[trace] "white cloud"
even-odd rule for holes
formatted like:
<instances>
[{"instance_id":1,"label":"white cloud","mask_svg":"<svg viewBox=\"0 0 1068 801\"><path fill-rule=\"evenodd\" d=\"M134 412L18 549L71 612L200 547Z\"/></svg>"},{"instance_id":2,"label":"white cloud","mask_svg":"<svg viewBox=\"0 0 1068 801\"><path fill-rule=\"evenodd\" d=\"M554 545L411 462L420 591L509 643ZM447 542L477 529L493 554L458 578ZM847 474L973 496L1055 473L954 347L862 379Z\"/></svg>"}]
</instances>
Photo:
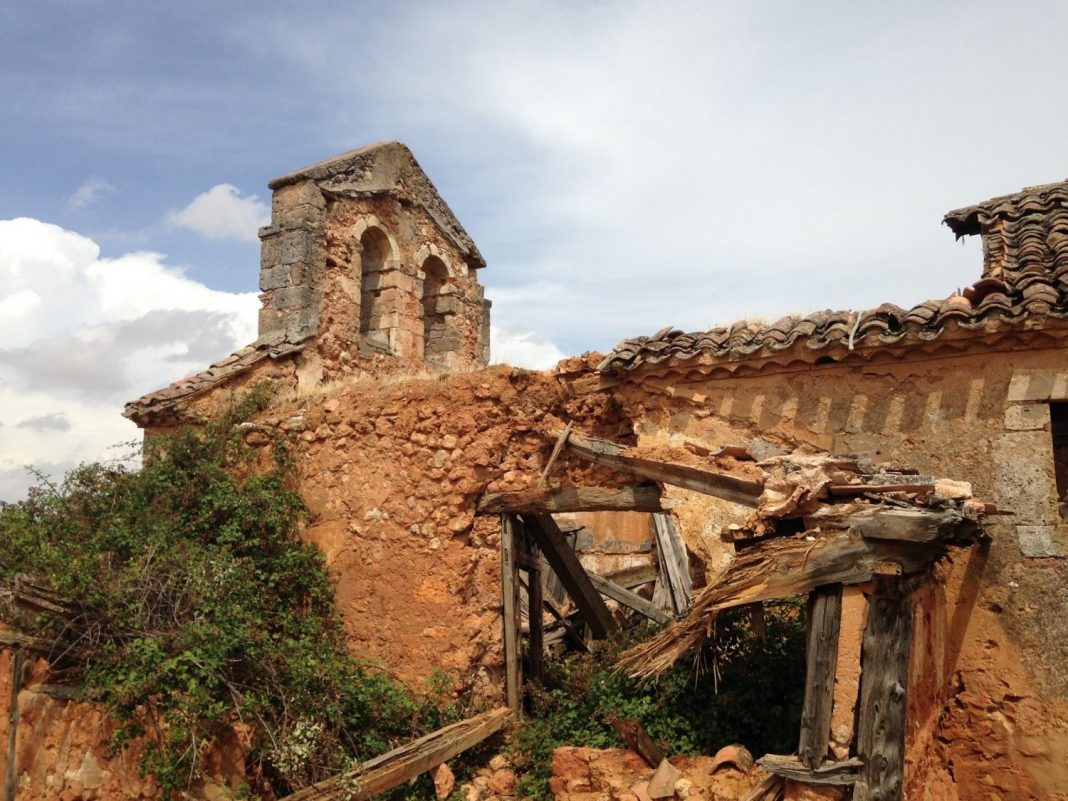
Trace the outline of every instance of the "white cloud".
<instances>
[{"instance_id":1,"label":"white cloud","mask_svg":"<svg viewBox=\"0 0 1068 801\"><path fill-rule=\"evenodd\" d=\"M97 202L104 196L114 191L114 186L102 178L92 177L87 180L70 195L66 199L67 206L72 210L77 212L83 210Z\"/></svg>"},{"instance_id":2,"label":"white cloud","mask_svg":"<svg viewBox=\"0 0 1068 801\"><path fill-rule=\"evenodd\" d=\"M548 369L567 356L556 345L534 332L503 329L497 326L491 326L491 362L495 364L504 364L531 369Z\"/></svg>"},{"instance_id":3,"label":"white cloud","mask_svg":"<svg viewBox=\"0 0 1068 801\"><path fill-rule=\"evenodd\" d=\"M219 184L200 194L186 207L169 215L169 219L172 223L191 230L209 239L235 239L247 241L257 241L257 228L270 222L269 207L255 195L242 196L238 189L230 184Z\"/></svg>"},{"instance_id":4,"label":"white cloud","mask_svg":"<svg viewBox=\"0 0 1068 801\"><path fill-rule=\"evenodd\" d=\"M256 293L235 294L213 290L192 280L155 253L129 253L116 258L101 258L97 243L74 232L29 218L0 221L0 328L5 335L0 347L0 405L9 424L0 428L0 500L19 496L32 480L24 467L33 463L52 475L80 462L111 458L112 446L138 437L136 426L121 417L122 403L200 369L255 338L258 303Z\"/></svg>"}]
</instances>

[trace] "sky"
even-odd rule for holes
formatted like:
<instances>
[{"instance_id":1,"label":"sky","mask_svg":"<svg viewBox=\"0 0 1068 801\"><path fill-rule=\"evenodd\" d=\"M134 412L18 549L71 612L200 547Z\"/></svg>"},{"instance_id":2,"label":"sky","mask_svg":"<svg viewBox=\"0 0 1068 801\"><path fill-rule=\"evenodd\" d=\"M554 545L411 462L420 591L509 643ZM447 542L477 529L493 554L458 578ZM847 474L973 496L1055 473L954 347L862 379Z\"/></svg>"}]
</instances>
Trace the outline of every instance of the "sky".
<instances>
[{"instance_id":1,"label":"sky","mask_svg":"<svg viewBox=\"0 0 1068 801\"><path fill-rule=\"evenodd\" d=\"M940 219L953 208L1068 176L1068 50L1063 46L1068 4L1061 2L607 2L174 2L5 0L0 13L0 500L19 498L34 479L26 464L54 477L80 462L119 458L139 432L119 415L124 402L200 369L255 338L259 226L267 217L269 179L345 150L389 138L407 143L489 262L480 275L493 305L493 359L535 367L671 325L688 330L826 308L863 308L890 301L906 306L971 284L982 259L976 241L956 242Z\"/></svg>"}]
</instances>

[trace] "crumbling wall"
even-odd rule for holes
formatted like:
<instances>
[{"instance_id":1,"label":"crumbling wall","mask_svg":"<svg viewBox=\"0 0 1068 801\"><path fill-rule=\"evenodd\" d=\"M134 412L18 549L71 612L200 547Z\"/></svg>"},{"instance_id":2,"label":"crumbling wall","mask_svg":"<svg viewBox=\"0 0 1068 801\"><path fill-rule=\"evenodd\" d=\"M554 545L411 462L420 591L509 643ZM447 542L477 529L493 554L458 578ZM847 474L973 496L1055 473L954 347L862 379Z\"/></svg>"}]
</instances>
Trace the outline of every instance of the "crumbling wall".
<instances>
[{"instance_id":1,"label":"crumbling wall","mask_svg":"<svg viewBox=\"0 0 1068 801\"><path fill-rule=\"evenodd\" d=\"M923 360L870 362L862 366L800 366L794 371L679 383L647 379L643 386L625 386L615 391L645 439L703 442L708 445L743 444L756 437L836 452L878 451L879 460L914 466L924 473L972 481L976 494L1015 514L992 524L993 541L988 551L961 555L920 605L916 618L929 658L914 663L921 681L911 716L924 731L912 733L910 798L955 798L923 789L941 775L960 797L1044 798L1068 791L1068 772L1051 766L1068 764L1068 626L1063 589L1068 582L1067 537L1057 512L1047 401L1068 397L1068 381L1063 374L1063 351L1050 350ZM712 501L709 513L729 517L730 505ZM723 547L719 543L705 542L707 551Z\"/></svg>"},{"instance_id":2,"label":"crumbling wall","mask_svg":"<svg viewBox=\"0 0 1068 801\"><path fill-rule=\"evenodd\" d=\"M375 660L415 689L425 688L426 679L438 668L450 673L457 689L472 689L486 699L499 699L503 692L499 518L475 516L475 501L484 491L510 491L534 486L551 446L541 432L549 415L572 418L585 428L618 437L633 428L610 397L572 398L554 375L502 368L439 377L360 380L276 405L255 420L247 435L251 443L265 445L279 436L291 442L301 491L312 513L304 535L322 549L337 582L337 599L355 653ZM561 467L557 479L578 483L621 484L620 478L595 466L577 463Z\"/></svg>"}]
</instances>

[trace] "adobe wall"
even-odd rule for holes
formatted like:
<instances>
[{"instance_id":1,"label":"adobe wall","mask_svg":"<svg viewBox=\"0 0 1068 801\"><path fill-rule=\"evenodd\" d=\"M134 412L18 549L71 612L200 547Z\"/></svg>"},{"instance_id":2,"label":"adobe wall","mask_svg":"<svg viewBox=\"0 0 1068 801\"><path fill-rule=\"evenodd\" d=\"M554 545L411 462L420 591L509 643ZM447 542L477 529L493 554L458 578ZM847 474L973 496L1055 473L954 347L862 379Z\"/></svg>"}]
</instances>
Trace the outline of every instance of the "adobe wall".
<instances>
[{"instance_id":1,"label":"adobe wall","mask_svg":"<svg viewBox=\"0 0 1068 801\"><path fill-rule=\"evenodd\" d=\"M501 367L428 379L408 378L357 381L275 406L256 419L247 436L250 444L263 445L280 436L292 443L301 491L312 513L304 535L322 549L337 583L337 599L355 654L378 661L413 689L425 689L427 679L437 668L451 672L456 687L495 702L503 697L499 518L474 516L475 502L483 492L517 490L535 485L551 445L540 432L549 415L573 420L585 430L625 439L633 429L609 397L571 398L556 376ZM577 483L615 484L621 479L594 466L562 460L553 477Z\"/></svg>"},{"instance_id":2,"label":"adobe wall","mask_svg":"<svg viewBox=\"0 0 1068 801\"><path fill-rule=\"evenodd\" d=\"M796 371L674 385L675 398L651 388L623 387L616 392L646 440L689 438L719 446L728 437L742 443L755 436L837 452L879 451L879 459L916 467L923 473L972 481L977 495L1015 513L992 522L993 543L987 552L963 552L934 588L917 603L914 661L909 799L1052 798L1068 789L1068 569L1066 533L1057 513L1047 401L1068 398L1068 386L1063 349L966 356L922 361L870 363L855 368L829 364ZM741 511L728 504L707 500L688 503L679 517L693 516L688 532L693 547L716 555L726 549L714 536L719 526Z\"/></svg>"}]
</instances>

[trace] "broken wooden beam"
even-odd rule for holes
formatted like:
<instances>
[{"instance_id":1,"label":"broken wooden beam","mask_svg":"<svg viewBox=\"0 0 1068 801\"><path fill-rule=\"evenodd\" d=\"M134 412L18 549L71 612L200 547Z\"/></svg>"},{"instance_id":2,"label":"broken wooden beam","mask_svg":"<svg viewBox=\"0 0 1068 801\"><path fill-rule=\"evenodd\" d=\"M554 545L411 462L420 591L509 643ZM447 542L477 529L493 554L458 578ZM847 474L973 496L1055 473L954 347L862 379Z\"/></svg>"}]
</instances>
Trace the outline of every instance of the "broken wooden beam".
<instances>
[{"instance_id":1,"label":"broken wooden beam","mask_svg":"<svg viewBox=\"0 0 1068 801\"><path fill-rule=\"evenodd\" d=\"M549 458L542 472L539 477L539 486L545 486L547 481L548 476L552 468L559 456L570 433L573 426L573 421L569 421L555 443Z\"/></svg>"},{"instance_id":2,"label":"broken wooden beam","mask_svg":"<svg viewBox=\"0 0 1068 801\"><path fill-rule=\"evenodd\" d=\"M685 464L658 460L627 454L627 448L607 440L585 436L573 431L568 436L565 447L576 456L618 471L643 478L684 488L755 508L763 489L760 482ZM560 436L562 428L548 433L555 438Z\"/></svg>"},{"instance_id":3,"label":"broken wooden beam","mask_svg":"<svg viewBox=\"0 0 1068 801\"><path fill-rule=\"evenodd\" d=\"M516 559L518 550L519 526L517 519L511 515L501 515L501 570L503 641L505 664L505 677L506 697L508 708L518 716L521 711L521 668L519 656L519 591Z\"/></svg>"},{"instance_id":4,"label":"broken wooden beam","mask_svg":"<svg viewBox=\"0 0 1068 801\"><path fill-rule=\"evenodd\" d=\"M641 614L650 620L659 624L665 624L671 621L672 617L659 609L649 601L602 576L592 573L588 573L589 578L599 593Z\"/></svg>"},{"instance_id":5,"label":"broken wooden beam","mask_svg":"<svg viewBox=\"0 0 1068 801\"><path fill-rule=\"evenodd\" d=\"M782 801L784 794L784 789L785 781L782 777L772 774L763 779L750 790L746 795L742 797L741 801Z\"/></svg>"},{"instance_id":6,"label":"broken wooden beam","mask_svg":"<svg viewBox=\"0 0 1068 801\"><path fill-rule=\"evenodd\" d=\"M961 538L967 534L978 533L978 526L967 520L956 510L915 509L874 506L854 513L843 519L846 525L854 528L863 536L869 538L921 543L935 542Z\"/></svg>"},{"instance_id":7,"label":"broken wooden beam","mask_svg":"<svg viewBox=\"0 0 1068 801\"><path fill-rule=\"evenodd\" d=\"M567 543L552 517L546 514L522 514L521 519L526 530L534 539L549 565L559 578L589 627L594 639L603 639L618 628L615 622L574 551Z\"/></svg>"},{"instance_id":8,"label":"broken wooden beam","mask_svg":"<svg viewBox=\"0 0 1068 801\"><path fill-rule=\"evenodd\" d=\"M286 797L290 801L364 801L413 779L443 763L486 739L503 728L512 718L511 710L501 707L471 718L445 727L405 745L363 763L355 769L300 790Z\"/></svg>"},{"instance_id":9,"label":"broken wooden beam","mask_svg":"<svg viewBox=\"0 0 1068 801\"><path fill-rule=\"evenodd\" d=\"M911 641L912 603L900 580L892 578L879 578L870 604L868 622L864 637L862 652L861 692L857 718L857 754L864 762L854 788L854 801L900 801L903 792L905 736L910 645Z\"/></svg>"},{"instance_id":10,"label":"broken wooden beam","mask_svg":"<svg viewBox=\"0 0 1068 801\"><path fill-rule=\"evenodd\" d=\"M842 585L825 585L815 589L809 596L806 651L806 676L798 757L803 766L812 771L822 763L828 752L841 614Z\"/></svg>"},{"instance_id":11,"label":"broken wooden beam","mask_svg":"<svg viewBox=\"0 0 1068 801\"><path fill-rule=\"evenodd\" d=\"M666 585L669 590L674 611L676 616L681 615L689 608L692 591L692 584L689 572L689 561L685 545L672 517L667 514L655 514L653 519L655 537L662 575L666 578Z\"/></svg>"},{"instance_id":12,"label":"broken wooden beam","mask_svg":"<svg viewBox=\"0 0 1068 801\"><path fill-rule=\"evenodd\" d=\"M640 723L633 719L620 717L614 714L608 714L605 719L624 741L629 749L640 756L651 768L657 768L666 757Z\"/></svg>"},{"instance_id":13,"label":"broken wooden beam","mask_svg":"<svg viewBox=\"0 0 1068 801\"><path fill-rule=\"evenodd\" d=\"M563 513L593 511L623 511L656 512L662 511L661 492L658 486L645 486L611 488L571 486L555 488L538 488L506 493L487 493L478 500L476 514L515 513Z\"/></svg>"},{"instance_id":14,"label":"broken wooden beam","mask_svg":"<svg viewBox=\"0 0 1068 801\"><path fill-rule=\"evenodd\" d=\"M858 773L863 764L861 760L856 758L838 762L824 762L813 769L802 763L797 757L769 754L757 760L758 764L770 773L783 778L810 784L847 786L852 785L857 781Z\"/></svg>"},{"instance_id":15,"label":"broken wooden beam","mask_svg":"<svg viewBox=\"0 0 1068 801\"><path fill-rule=\"evenodd\" d=\"M644 584L652 583L657 579L658 571L656 564L642 564L624 568L605 574L604 577L616 584L627 589L633 589Z\"/></svg>"}]
</instances>

